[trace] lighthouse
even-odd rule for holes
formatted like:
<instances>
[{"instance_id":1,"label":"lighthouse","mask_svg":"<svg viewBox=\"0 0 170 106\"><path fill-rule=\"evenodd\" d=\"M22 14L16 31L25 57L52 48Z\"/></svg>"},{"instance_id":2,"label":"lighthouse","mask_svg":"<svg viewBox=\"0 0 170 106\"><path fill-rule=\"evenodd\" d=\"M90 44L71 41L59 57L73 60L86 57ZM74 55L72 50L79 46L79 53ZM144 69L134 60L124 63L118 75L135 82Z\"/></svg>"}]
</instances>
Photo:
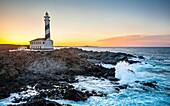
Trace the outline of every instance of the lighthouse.
<instances>
[{"instance_id":1,"label":"lighthouse","mask_svg":"<svg viewBox=\"0 0 170 106\"><path fill-rule=\"evenodd\" d=\"M48 13L49 12L46 12L44 17L45 25L45 38L38 38L30 41L30 49L35 50L52 50L53 48L53 40L51 40L50 36L51 38L50 33L50 17Z\"/></svg>"},{"instance_id":2,"label":"lighthouse","mask_svg":"<svg viewBox=\"0 0 170 106\"><path fill-rule=\"evenodd\" d=\"M44 18L45 24L45 38L46 40L50 40L50 19L48 18L50 18L48 14L48 12L46 12L44 17L45 19Z\"/></svg>"}]
</instances>

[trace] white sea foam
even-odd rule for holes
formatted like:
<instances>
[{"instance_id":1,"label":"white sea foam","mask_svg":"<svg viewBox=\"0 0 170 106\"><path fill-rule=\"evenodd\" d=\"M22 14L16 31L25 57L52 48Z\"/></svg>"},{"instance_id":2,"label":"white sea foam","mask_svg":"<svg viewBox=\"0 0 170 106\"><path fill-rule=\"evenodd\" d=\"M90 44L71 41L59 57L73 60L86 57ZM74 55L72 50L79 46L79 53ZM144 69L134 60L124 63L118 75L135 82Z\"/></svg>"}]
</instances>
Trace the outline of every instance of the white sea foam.
<instances>
[{"instance_id":1,"label":"white sea foam","mask_svg":"<svg viewBox=\"0 0 170 106\"><path fill-rule=\"evenodd\" d=\"M96 65L101 65L103 67L110 69L115 67L115 65L109 64L100 63L96 63Z\"/></svg>"},{"instance_id":2,"label":"white sea foam","mask_svg":"<svg viewBox=\"0 0 170 106\"><path fill-rule=\"evenodd\" d=\"M115 67L116 70L115 75L116 78L120 79L119 83L121 84L125 84L133 82L135 79L135 72L134 71L129 69L129 64L126 62L125 61L117 63L117 65Z\"/></svg>"},{"instance_id":3,"label":"white sea foam","mask_svg":"<svg viewBox=\"0 0 170 106\"><path fill-rule=\"evenodd\" d=\"M79 80L79 82L77 83L71 83L71 85L72 85L76 88L81 90L84 89L90 91L94 91L92 90L99 92L107 93L107 94L116 91L112 88L114 87L113 85L109 80L102 78L90 77L78 76L75 78Z\"/></svg>"},{"instance_id":4,"label":"white sea foam","mask_svg":"<svg viewBox=\"0 0 170 106\"><path fill-rule=\"evenodd\" d=\"M17 105L22 104L28 102L26 101L22 101L18 103L14 103L12 102L16 99L20 99L20 98L24 99L36 96L37 95L39 95L39 92L36 91L35 88L36 85L32 87L28 86L26 87L30 88L28 90L16 93L11 93L9 97L7 98L1 99L0 102L0 106L13 105Z\"/></svg>"},{"instance_id":5,"label":"white sea foam","mask_svg":"<svg viewBox=\"0 0 170 106\"><path fill-rule=\"evenodd\" d=\"M11 93L9 97L4 99L1 99L0 102L0 106L14 105L17 105L22 104L27 102L25 101L23 101L19 103L13 103L11 102L18 98L22 98L20 97L22 96L17 93Z\"/></svg>"}]
</instances>

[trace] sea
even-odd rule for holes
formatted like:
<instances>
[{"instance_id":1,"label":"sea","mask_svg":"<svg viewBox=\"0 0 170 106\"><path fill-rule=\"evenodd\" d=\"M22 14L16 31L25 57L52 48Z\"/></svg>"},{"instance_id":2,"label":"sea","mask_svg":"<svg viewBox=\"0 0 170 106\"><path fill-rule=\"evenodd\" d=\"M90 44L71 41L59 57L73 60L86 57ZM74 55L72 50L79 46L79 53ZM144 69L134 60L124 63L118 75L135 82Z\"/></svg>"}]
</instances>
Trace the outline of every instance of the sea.
<instances>
[{"instance_id":1,"label":"sea","mask_svg":"<svg viewBox=\"0 0 170 106\"><path fill-rule=\"evenodd\" d=\"M80 81L76 83L69 83L72 85L76 88L81 90L84 89L91 91L96 90L94 91L106 93L108 95L104 97L94 96L89 97L86 101L81 101L77 102L69 100L57 100L46 98L47 100L54 101L61 104L69 104L75 106L170 106L170 47L76 47L79 48L89 51L96 51L101 52L105 51L114 52L121 52L131 54L137 56L144 56L145 59L133 58L130 60L141 61L138 63L130 64L124 61L119 62L115 65L111 64L100 63L103 67L110 68L115 68L116 72L115 77L120 79L120 81L118 81L118 84L103 78L102 78L79 76L75 77ZM156 80L156 88L148 87L150 86L145 86L139 83L136 83L136 81L145 82L155 82ZM114 88L118 86L122 86L123 85L128 85L131 87L117 91ZM0 105L5 105L5 102L9 102L10 101L10 97L0 101ZM128 70L133 70L131 71Z\"/></svg>"}]
</instances>

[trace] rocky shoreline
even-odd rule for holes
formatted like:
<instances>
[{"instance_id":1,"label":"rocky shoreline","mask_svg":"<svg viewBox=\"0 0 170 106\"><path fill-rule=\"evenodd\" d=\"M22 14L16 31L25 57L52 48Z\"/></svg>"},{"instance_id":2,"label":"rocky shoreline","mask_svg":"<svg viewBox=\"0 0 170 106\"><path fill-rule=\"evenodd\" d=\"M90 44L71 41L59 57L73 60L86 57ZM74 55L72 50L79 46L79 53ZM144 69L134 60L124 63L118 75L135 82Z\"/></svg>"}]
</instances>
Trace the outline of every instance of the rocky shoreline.
<instances>
[{"instance_id":1,"label":"rocky shoreline","mask_svg":"<svg viewBox=\"0 0 170 106\"><path fill-rule=\"evenodd\" d=\"M84 76L93 76L99 78L103 78L107 79L116 83L119 79L115 78L115 68L108 69L96 64L97 63L114 64L114 65L121 61L125 61L131 64L139 62L140 61L134 61L129 59L136 57L134 56L129 54L122 53L104 52L83 51L85 50L74 48L66 48L58 50L46 52L44 51L37 51L33 52L25 51L14 51L16 52L2 51L0 53L0 99L9 97L11 93L19 92L20 94L25 95L29 92L36 91L32 93L37 95L22 96L18 98L13 98L13 103L19 103L23 101L27 101L29 102L19 105L27 106L38 105L51 106L51 105L55 106L66 105L47 100L44 98L48 97L50 99L63 99L77 101L83 101L87 100L91 96L104 96L108 95L102 92L84 90L84 91L77 89L73 86L68 83L74 83L78 81L74 77L79 75ZM142 83L143 85L150 86L154 89L156 86L156 82L152 83L138 82L135 83ZM122 86L118 86L114 89L118 91L121 89L129 87L127 84ZM141 56L135 58L145 59Z\"/></svg>"}]
</instances>

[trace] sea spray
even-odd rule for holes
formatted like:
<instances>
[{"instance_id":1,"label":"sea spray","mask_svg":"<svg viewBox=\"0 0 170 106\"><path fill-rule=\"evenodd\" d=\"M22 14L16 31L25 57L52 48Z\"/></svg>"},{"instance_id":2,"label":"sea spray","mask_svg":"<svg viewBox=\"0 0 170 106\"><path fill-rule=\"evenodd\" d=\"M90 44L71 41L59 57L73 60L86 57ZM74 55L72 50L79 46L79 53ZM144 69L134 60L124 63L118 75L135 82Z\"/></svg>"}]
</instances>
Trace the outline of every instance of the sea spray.
<instances>
[{"instance_id":1,"label":"sea spray","mask_svg":"<svg viewBox=\"0 0 170 106\"><path fill-rule=\"evenodd\" d=\"M70 83L70 85L72 85L77 89L81 90L84 89L90 91L94 91L101 92L105 94L108 94L115 91L113 88L114 87L112 83L108 80L104 78L100 78L89 76L90 77L80 76L76 76L76 79L80 82L76 83Z\"/></svg>"},{"instance_id":2,"label":"sea spray","mask_svg":"<svg viewBox=\"0 0 170 106\"><path fill-rule=\"evenodd\" d=\"M135 72L134 71L129 69L129 63L125 62L126 61L122 61L118 63L117 64L115 67L116 70L115 75L116 78L120 79L119 83L121 84L125 84L133 82L135 79Z\"/></svg>"}]
</instances>

